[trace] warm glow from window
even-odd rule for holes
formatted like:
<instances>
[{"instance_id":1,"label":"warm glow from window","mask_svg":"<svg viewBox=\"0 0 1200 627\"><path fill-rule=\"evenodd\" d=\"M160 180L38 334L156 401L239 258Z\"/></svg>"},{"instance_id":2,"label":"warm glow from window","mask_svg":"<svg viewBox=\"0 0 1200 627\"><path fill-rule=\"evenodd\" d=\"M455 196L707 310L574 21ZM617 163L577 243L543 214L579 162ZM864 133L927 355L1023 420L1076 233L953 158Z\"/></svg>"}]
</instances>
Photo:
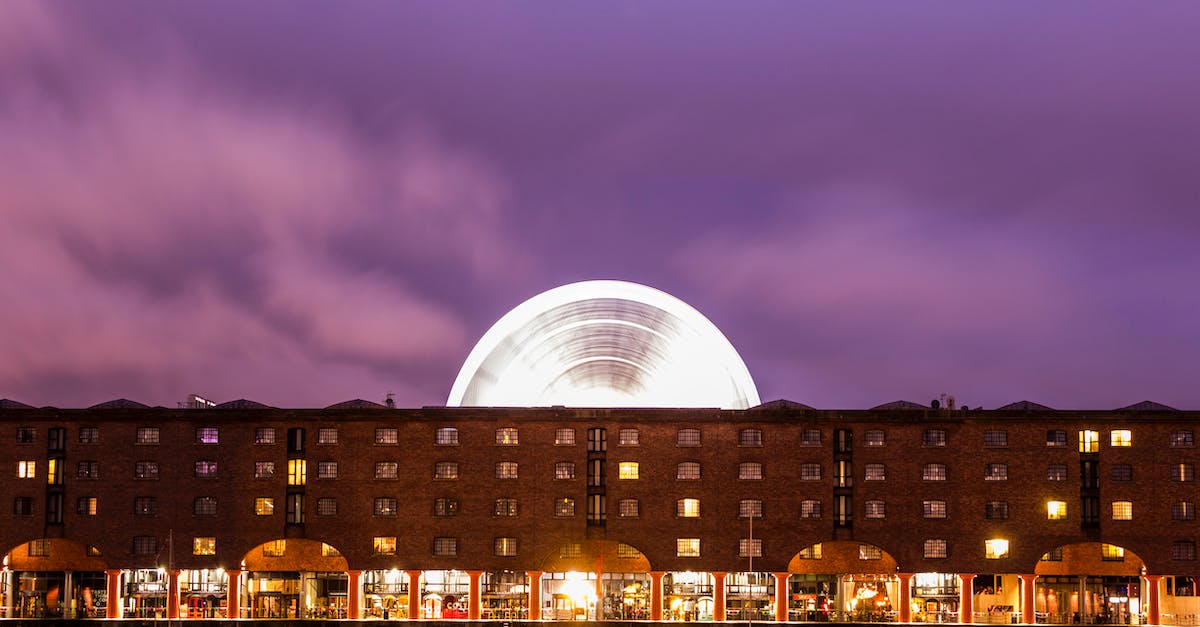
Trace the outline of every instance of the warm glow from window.
<instances>
[{"instance_id":1,"label":"warm glow from window","mask_svg":"<svg viewBox=\"0 0 1200 627\"><path fill-rule=\"evenodd\" d=\"M19 478L28 479L35 478L36 474L36 461L18 461L17 476Z\"/></svg>"},{"instance_id":2,"label":"warm glow from window","mask_svg":"<svg viewBox=\"0 0 1200 627\"><path fill-rule=\"evenodd\" d=\"M1124 548L1114 545L1103 543L1101 546L1101 550L1102 560L1109 561L1120 561L1124 560Z\"/></svg>"},{"instance_id":3,"label":"warm glow from window","mask_svg":"<svg viewBox=\"0 0 1200 627\"><path fill-rule=\"evenodd\" d=\"M986 559L996 559L1007 558L1009 554L1009 541L1004 539L990 539L985 542Z\"/></svg>"},{"instance_id":4,"label":"warm glow from window","mask_svg":"<svg viewBox=\"0 0 1200 627\"><path fill-rule=\"evenodd\" d=\"M638 462L619 462L619 479L639 479L639 466Z\"/></svg>"},{"instance_id":5,"label":"warm glow from window","mask_svg":"<svg viewBox=\"0 0 1200 627\"><path fill-rule=\"evenodd\" d=\"M677 516L682 517L691 518L700 516L700 503L699 499L691 498L687 498L681 499L677 502Z\"/></svg>"},{"instance_id":6,"label":"warm glow from window","mask_svg":"<svg viewBox=\"0 0 1200 627\"><path fill-rule=\"evenodd\" d=\"M373 547L375 555L394 555L396 552L396 537L392 536L382 537L384 536L378 536L373 538Z\"/></svg>"},{"instance_id":7,"label":"warm glow from window","mask_svg":"<svg viewBox=\"0 0 1200 627\"><path fill-rule=\"evenodd\" d=\"M1091 430L1084 430L1079 432L1079 452L1084 453L1094 453L1099 451L1099 432Z\"/></svg>"},{"instance_id":8,"label":"warm glow from window","mask_svg":"<svg viewBox=\"0 0 1200 627\"><path fill-rule=\"evenodd\" d=\"M274 505L273 498L265 497L255 498L255 511L256 515L263 516L272 515L273 513Z\"/></svg>"},{"instance_id":9,"label":"warm glow from window","mask_svg":"<svg viewBox=\"0 0 1200 627\"><path fill-rule=\"evenodd\" d=\"M288 459L288 485L299 486L306 485L306 460L302 459Z\"/></svg>"},{"instance_id":10,"label":"warm glow from window","mask_svg":"<svg viewBox=\"0 0 1200 627\"><path fill-rule=\"evenodd\" d=\"M700 538L677 538L677 557L700 557Z\"/></svg>"},{"instance_id":11,"label":"warm glow from window","mask_svg":"<svg viewBox=\"0 0 1200 627\"><path fill-rule=\"evenodd\" d=\"M1131 430L1112 430L1110 433L1110 442L1112 447L1127 447L1131 446Z\"/></svg>"},{"instance_id":12,"label":"warm glow from window","mask_svg":"<svg viewBox=\"0 0 1200 627\"><path fill-rule=\"evenodd\" d=\"M47 460L47 482L50 484L55 484L59 483L60 460L53 458Z\"/></svg>"},{"instance_id":13,"label":"warm glow from window","mask_svg":"<svg viewBox=\"0 0 1200 627\"><path fill-rule=\"evenodd\" d=\"M193 555L216 555L216 541L215 537L194 537L193 542Z\"/></svg>"},{"instance_id":14,"label":"warm glow from window","mask_svg":"<svg viewBox=\"0 0 1200 627\"><path fill-rule=\"evenodd\" d=\"M1127 521L1132 520L1132 502L1128 501L1114 501L1112 504L1112 519L1115 521Z\"/></svg>"},{"instance_id":15,"label":"warm glow from window","mask_svg":"<svg viewBox=\"0 0 1200 627\"><path fill-rule=\"evenodd\" d=\"M1059 520L1067 518L1067 503L1063 501L1049 501L1047 504L1047 516L1049 520Z\"/></svg>"}]
</instances>

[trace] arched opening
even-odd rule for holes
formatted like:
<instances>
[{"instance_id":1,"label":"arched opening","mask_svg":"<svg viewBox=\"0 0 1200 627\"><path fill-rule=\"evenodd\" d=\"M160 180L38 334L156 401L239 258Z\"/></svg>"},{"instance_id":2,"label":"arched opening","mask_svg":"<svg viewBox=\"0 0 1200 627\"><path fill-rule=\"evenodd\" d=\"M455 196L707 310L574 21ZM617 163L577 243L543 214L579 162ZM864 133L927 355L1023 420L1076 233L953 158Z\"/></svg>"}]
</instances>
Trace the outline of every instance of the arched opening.
<instances>
[{"instance_id":1,"label":"arched opening","mask_svg":"<svg viewBox=\"0 0 1200 627\"><path fill-rule=\"evenodd\" d=\"M32 540L16 547L3 557L3 568L0 572L0 596L3 600L5 618L104 618L108 601L105 573L106 563L98 550L71 540L59 538L42 538Z\"/></svg>"},{"instance_id":2,"label":"arched opening","mask_svg":"<svg viewBox=\"0 0 1200 627\"><path fill-rule=\"evenodd\" d=\"M1054 624L1089 623L1104 623L1127 624L1140 622L1146 607L1144 591L1140 575L1144 572L1144 562L1139 556L1120 546L1096 542L1062 545L1042 555L1035 569L1036 579L1034 603L1038 621Z\"/></svg>"},{"instance_id":3,"label":"arched opening","mask_svg":"<svg viewBox=\"0 0 1200 627\"><path fill-rule=\"evenodd\" d=\"M879 547L871 544L849 541L833 541L819 543L806 547L793 556L788 565L788 620L821 621L889 622L895 620L901 598L896 559Z\"/></svg>"},{"instance_id":4,"label":"arched opening","mask_svg":"<svg viewBox=\"0 0 1200 627\"><path fill-rule=\"evenodd\" d=\"M567 620L625 620L646 619L650 618L651 590L650 562L640 550L629 544L608 540L594 540L589 542L564 544L542 561L541 599L542 619Z\"/></svg>"},{"instance_id":5,"label":"arched opening","mask_svg":"<svg viewBox=\"0 0 1200 627\"><path fill-rule=\"evenodd\" d=\"M240 604L243 618L345 618L347 614L348 591L347 561L335 547L320 541L293 538L272 540L258 546L246 553L242 561L245 583L239 594L245 602Z\"/></svg>"}]
</instances>

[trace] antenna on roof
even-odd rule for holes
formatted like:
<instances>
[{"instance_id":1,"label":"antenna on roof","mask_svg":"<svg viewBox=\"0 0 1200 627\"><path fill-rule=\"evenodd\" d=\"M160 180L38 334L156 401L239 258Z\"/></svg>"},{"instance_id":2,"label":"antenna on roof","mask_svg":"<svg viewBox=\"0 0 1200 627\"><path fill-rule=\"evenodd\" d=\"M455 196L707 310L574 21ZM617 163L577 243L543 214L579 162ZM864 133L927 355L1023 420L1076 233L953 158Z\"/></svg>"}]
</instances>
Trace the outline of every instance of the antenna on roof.
<instances>
[{"instance_id":1,"label":"antenna on roof","mask_svg":"<svg viewBox=\"0 0 1200 627\"><path fill-rule=\"evenodd\" d=\"M390 409L395 408L394 393L389 391L386 395L385 401L385 405Z\"/></svg>"}]
</instances>

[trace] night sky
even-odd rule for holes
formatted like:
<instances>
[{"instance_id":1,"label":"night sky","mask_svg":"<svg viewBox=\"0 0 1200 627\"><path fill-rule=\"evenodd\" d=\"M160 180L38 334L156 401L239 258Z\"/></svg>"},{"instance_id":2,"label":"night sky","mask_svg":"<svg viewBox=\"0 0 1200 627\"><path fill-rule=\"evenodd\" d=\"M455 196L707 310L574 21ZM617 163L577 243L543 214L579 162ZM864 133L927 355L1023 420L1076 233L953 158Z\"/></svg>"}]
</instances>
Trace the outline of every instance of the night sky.
<instances>
[{"instance_id":1,"label":"night sky","mask_svg":"<svg viewBox=\"0 0 1200 627\"><path fill-rule=\"evenodd\" d=\"M648 284L687 301L711 319L742 354L764 400L786 398L822 408L864 408L901 398L925 403L943 393L984 408L1026 399L1061 408L1110 409L1148 399L1191 410L1200 403L1200 2L811 2L33 2L2 0L0 15L0 396L39 406L80 407L120 397L172 407L193 391L218 401L247 398L282 407L311 407L394 392L399 406L441 405L469 348L500 315L535 293L572 281L610 277Z\"/></svg>"}]
</instances>

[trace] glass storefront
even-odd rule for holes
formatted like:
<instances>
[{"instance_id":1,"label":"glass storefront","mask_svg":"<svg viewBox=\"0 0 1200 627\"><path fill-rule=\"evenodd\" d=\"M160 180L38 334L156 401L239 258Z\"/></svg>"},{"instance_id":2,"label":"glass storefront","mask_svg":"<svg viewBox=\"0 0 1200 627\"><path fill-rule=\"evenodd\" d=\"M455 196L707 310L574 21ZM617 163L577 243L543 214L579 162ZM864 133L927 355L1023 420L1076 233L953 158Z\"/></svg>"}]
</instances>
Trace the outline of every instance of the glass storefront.
<instances>
[{"instance_id":1,"label":"glass storefront","mask_svg":"<svg viewBox=\"0 0 1200 627\"><path fill-rule=\"evenodd\" d=\"M755 572L737 572L728 574L726 581L726 620L765 621L774 620L775 614L774 600L775 586L775 578L771 573Z\"/></svg>"},{"instance_id":2,"label":"glass storefront","mask_svg":"<svg viewBox=\"0 0 1200 627\"><path fill-rule=\"evenodd\" d=\"M481 585L481 618L486 619L526 619L528 615L528 594L529 590L527 575L521 571L490 571L482 574Z\"/></svg>"},{"instance_id":3,"label":"glass storefront","mask_svg":"<svg viewBox=\"0 0 1200 627\"><path fill-rule=\"evenodd\" d=\"M789 621L828 622L838 606L836 594L837 588L837 576L820 574L791 574L788 579L789 595Z\"/></svg>"},{"instance_id":4,"label":"glass storefront","mask_svg":"<svg viewBox=\"0 0 1200 627\"><path fill-rule=\"evenodd\" d=\"M651 579L648 573L603 573L603 618L613 620L645 620L649 618L650 610L650 591Z\"/></svg>"},{"instance_id":5,"label":"glass storefront","mask_svg":"<svg viewBox=\"0 0 1200 627\"><path fill-rule=\"evenodd\" d=\"M663 580L663 595L664 601L663 616L664 620L712 620L714 579L708 572L667 572Z\"/></svg>"},{"instance_id":6,"label":"glass storefront","mask_svg":"<svg viewBox=\"0 0 1200 627\"><path fill-rule=\"evenodd\" d=\"M408 617L409 599L409 581L406 573L396 569L389 570L375 570L365 571L362 576L364 610L362 613L364 618L387 619L399 619Z\"/></svg>"},{"instance_id":7,"label":"glass storefront","mask_svg":"<svg viewBox=\"0 0 1200 627\"><path fill-rule=\"evenodd\" d=\"M139 569L124 572L125 581L124 616L128 618L166 618L167 586L168 581L166 571L161 569Z\"/></svg>"},{"instance_id":8,"label":"glass storefront","mask_svg":"<svg viewBox=\"0 0 1200 627\"><path fill-rule=\"evenodd\" d=\"M595 573L570 572L544 573L542 580L542 591L544 602L542 614L543 619L558 620L594 620L597 601Z\"/></svg>"},{"instance_id":9,"label":"glass storefront","mask_svg":"<svg viewBox=\"0 0 1200 627\"><path fill-rule=\"evenodd\" d=\"M468 611L469 577L465 571L451 570L447 571L427 571L423 572L422 607L422 618L433 619L445 618L460 619L467 619Z\"/></svg>"}]
</instances>

